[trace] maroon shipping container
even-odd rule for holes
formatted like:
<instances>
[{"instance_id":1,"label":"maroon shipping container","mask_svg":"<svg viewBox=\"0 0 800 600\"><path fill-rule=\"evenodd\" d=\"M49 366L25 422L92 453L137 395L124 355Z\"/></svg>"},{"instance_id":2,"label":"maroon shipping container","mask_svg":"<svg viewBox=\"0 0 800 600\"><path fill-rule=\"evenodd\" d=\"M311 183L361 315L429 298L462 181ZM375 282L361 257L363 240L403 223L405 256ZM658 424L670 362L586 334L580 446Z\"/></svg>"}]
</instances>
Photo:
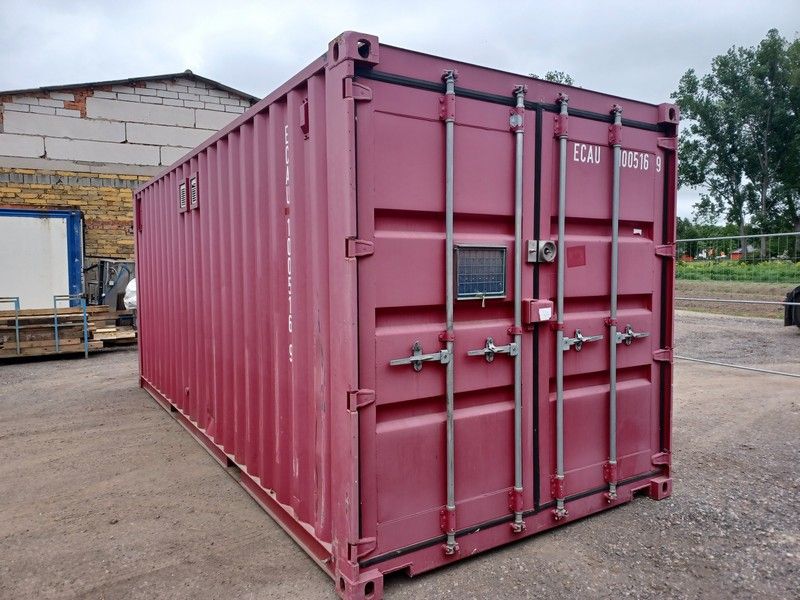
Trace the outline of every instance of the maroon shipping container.
<instances>
[{"instance_id":1,"label":"maroon shipping container","mask_svg":"<svg viewBox=\"0 0 800 600\"><path fill-rule=\"evenodd\" d=\"M224 464L238 466L241 483L333 579L342 598L382 597L384 574L398 570L419 573L628 501L639 491L659 500L671 494L671 405L677 108L628 100L379 44L375 36L347 32L332 41L327 53L135 194L139 302L141 385L166 407Z\"/></svg>"}]
</instances>

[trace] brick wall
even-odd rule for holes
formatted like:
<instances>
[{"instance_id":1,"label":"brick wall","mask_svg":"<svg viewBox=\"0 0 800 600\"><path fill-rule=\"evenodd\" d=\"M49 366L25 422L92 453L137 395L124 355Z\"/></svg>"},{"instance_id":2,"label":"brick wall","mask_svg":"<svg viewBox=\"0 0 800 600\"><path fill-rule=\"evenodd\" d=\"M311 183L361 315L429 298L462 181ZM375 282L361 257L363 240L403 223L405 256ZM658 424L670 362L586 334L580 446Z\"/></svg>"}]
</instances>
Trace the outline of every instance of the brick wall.
<instances>
[{"instance_id":1,"label":"brick wall","mask_svg":"<svg viewBox=\"0 0 800 600\"><path fill-rule=\"evenodd\" d=\"M91 257L134 259L132 189L209 137L248 108L251 100L189 75L136 81L126 85L89 84L56 90L0 93L0 207L79 210L83 212L85 229L84 241L85 265L92 264Z\"/></svg>"},{"instance_id":2,"label":"brick wall","mask_svg":"<svg viewBox=\"0 0 800 600\"><path fill-rule=\"evenodd\" d=\"M82 210L84 218L84 247L86 257L134 259L132 189L149 178L145 176L118 174L94 174L82 172L0 168L0 208L55 209Z\"/></svg>"}]
</instances>

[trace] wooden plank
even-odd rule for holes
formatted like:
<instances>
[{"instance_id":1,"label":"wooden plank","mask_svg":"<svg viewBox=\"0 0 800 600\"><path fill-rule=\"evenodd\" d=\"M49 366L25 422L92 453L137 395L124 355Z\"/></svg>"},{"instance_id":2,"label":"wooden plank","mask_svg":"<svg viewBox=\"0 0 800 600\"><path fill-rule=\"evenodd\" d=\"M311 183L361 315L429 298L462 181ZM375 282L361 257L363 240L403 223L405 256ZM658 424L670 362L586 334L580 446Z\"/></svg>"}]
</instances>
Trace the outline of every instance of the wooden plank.
<instances>
[{"instance_id":1,"label":"wooden plank","mask_svg":"<svg viewBox=\"0 0 800 600\"><path fill-rule=\"evenodd\" d=\"M27 317L19 319L19 325L50 327L53 326L54 320L52 316L47 317ZM59 325L70 323L82 323L82 315L72 315L62 318L60 314L58 319ZM0 326L13 328L15 323L15 319L0 319ZM93 316L87 315L88 319L86 320L94 320Z\"/></svg>"},{"instance_id":2,"label":"wooden plank","mask_svg":"<svg viewBox=\"0 0 800 600\"><path fill-rule=\"evenodd\" d=\"M53 308L28 309L19 310L20 317L25 316L32 316L53 315ZM112 313L116 314L117 311L112 311L110 307L106 305L99 305L95 306L87 306L87 314L106 313ZM58 307L58 315L82 314L82 309L79 307L65 307ZM0 313L0 318L14 317L14 310L2 310ZM131 312L129 311L119 311L122 312Z\"/></svg>"},{"instance_id":3,"label":"wooden plank","mask_svg":"<svg viewBox=\"0 0 800 600\"><path fill-rule=\"evenodd\" d=\"M61 352L56 352L54 346L46 348L37 347L31 348L21 348L21 354L17 355L14 348L0 350L0 358L14 358L18 356L25 357L26 356L34 356L60 354L70 354L81 353L85 350L82 343L80 344L75 344L61 345ZM103 346L103 341L89 341L89 350L100 350Z\"/></svg>"},{"instance_id":4,"label":"wooden plank","mask_svg":"<svg viewBox=\"0 0 800 600\"><path fill-rule=\"evenodd\" d=\"M39 348L55 347L55 341L52 339L48 340L20 341L20 348L32 348L41 347ZM66 339L60 338L59 342L61 347L77 345L82 345L83 341L82 337L80 338L72 338ZM0 345L0 350L15 350L16 346L15 341L12 339Z\"/></svg>"},{"instance_id":5,"label":"wooden plank","mask_svg":"<svg viewBox=\"0 0 800 600\"><path fill-rule=\"evenodd\" d=\"M53 327L54 321L52 317L37 318L20 318L19 323L20 327L24 326ZM100 326L116 326L117 318L109 317L105 315L91 315L86 321L97 324ZM82 324L84 319L79 315L68 318L62 318L59 316L58 322L60 326L68 324ZM4 329L8 328L13 329L15 325L14 319L0 319L0 329Z\"/></svg>"},{"instance_id":6,"label":"wooden plank","mask_svg":"<svg viewBox=\"0 0 800 600\"><path fill-rule=\"evenodd\" d=\"M52 324L48 325L20 325L20 331L48 331L53 332L54 328ZM82 329L83 325L82 321L77 323L59 323L59 332L63 329L76 329L74 328ZM9 333L14 336L15 327L0 326L0 333ZM95 329L97 324L91 321L86 324L89 329Z\"/></svg>"},{"instance_id":7,"label":"wooden plank","mask_svg":"<svg viewBox=\"0 0 800 600\"><path fill-rule=\"evenodd\" d=\"M123 331L121 332L105 333L95 334L92 339L108 341L109 340L134 339L136 338L136 331Z\"/></svg>"},{"instance_id":8,"label":"wooden plank","mask_svg":"<svg viewBox=\"0 0 800 600\"><path fill-rule=\"evenodd\" d=\"M44 330L20 331L19 342L36 342L56 339L51 328L50 331ZM83 338L83 329L75 328L57 332L60 339L77 338ZM0 343L13 344L16 337L13 331L8 331L4 332L0 332ZM90 338L92 337L91 328L88 333Z\"/></svg>"}]
</instances>

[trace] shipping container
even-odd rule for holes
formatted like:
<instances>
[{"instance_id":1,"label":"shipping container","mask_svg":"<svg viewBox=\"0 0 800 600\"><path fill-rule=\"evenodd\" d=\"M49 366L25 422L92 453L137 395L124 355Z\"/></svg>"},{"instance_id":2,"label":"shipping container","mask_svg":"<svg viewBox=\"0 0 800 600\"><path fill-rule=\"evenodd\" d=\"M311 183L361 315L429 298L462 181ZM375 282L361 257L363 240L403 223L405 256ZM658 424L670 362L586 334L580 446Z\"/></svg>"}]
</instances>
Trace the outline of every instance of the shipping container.
<instances>
[{"instance_id":1,"label":"shipping container","mask_svg":"<svg viewBox=\"0 0 800 600\"><path fill-rule=\"evenodd\" d=\"M414 575L629 501L639 493L659 500L671 494L671 408L677 111L673 104L653 105L379 44L377 37L348 31L333 40L326 53L202 145L137 190L135 194L141 385L189 429L221 463L233 467L241 484L332 578L342 598L382 598L384 573L402 570Z\"/></svg>"}]
</instances>

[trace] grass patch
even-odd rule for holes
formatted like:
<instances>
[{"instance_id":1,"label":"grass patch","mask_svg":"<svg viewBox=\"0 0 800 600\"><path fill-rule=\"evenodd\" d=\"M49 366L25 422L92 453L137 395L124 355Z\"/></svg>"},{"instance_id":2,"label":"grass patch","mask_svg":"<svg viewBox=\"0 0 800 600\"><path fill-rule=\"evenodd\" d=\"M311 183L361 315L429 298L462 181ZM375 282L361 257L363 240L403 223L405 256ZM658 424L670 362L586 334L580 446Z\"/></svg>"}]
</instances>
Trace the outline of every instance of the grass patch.
<instances>
[{"instance_id":1,"label":"grass patch","mask_svg":"<svg viewBox=\"0 0 800 600\"><path fill-rule=\"evenodd\" d=\"M753 262L722 260L704 260L690 262L678 261L676 273L676 278L686 280L737 281L788 283L800 284L800 262L784 261L779 260L759 262Z\"/></svg>"}]
</instances>

